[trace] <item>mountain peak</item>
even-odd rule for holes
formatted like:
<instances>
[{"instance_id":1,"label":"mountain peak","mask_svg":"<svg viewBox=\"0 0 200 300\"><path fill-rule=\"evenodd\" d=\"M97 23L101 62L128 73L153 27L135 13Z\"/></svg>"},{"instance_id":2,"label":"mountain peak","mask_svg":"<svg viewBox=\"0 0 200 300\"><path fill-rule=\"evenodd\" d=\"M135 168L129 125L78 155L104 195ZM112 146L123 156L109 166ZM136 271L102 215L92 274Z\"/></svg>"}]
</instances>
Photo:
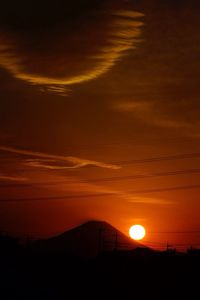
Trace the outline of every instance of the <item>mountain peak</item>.
<instances>
[{"instance_id":1,"label":"mountain peak","mask_svg":"<svg viewBox=\"0 0 200 300\"><path fill-rule=\"evenodd\" d=\"M42 252L72 253L82 257L94 257L101 251L123 250L128 250L137 248L143 246L139 243L134 241L127 236L122 233L111 225L105 221L95 220L91 220L76 227L57 236L53 237L49 239L37 241L35 245L37 251Z\"/></svg>"},{"instance_id":2,"label":"mountain peak","mask_svg":"<svg viewBox=\"0 0 200 300\"><path fill-rule=\"evenodd\" d=\"M108 223L108 222L100 220L90 220L86 222L81 224L79 227L92 227L107 228L105 227L109 228L113 226Z\"/></svg>"}]
</instances>

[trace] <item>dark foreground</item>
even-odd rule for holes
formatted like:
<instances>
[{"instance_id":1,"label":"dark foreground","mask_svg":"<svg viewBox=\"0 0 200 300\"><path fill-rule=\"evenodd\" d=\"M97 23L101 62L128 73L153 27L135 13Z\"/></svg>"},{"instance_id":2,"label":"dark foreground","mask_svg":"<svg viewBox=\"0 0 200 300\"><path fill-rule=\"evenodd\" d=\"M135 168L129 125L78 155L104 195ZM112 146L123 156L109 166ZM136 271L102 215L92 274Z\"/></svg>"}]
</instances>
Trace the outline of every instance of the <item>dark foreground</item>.
<instances>
[{"instance_id":1,"label":"dark foreground","mask_svg":"<svg viewBox=\"0 0 200 300\"><path fill-rule=\"evenodd\" d=\"M193 252L184 255L167 252L155 252L148 249L136 249L132 251L116 251L100 253L97 257L90 259L81 259L76 257L71 254L37 254L26 248L22 248L14 249L12 246L12 250L1 251L0 262L0 299L28 299L26 300L53 299L57 300L64 299L153 299L191 299L200 299L200 256L198 252Z\"/></svg>"}]
</instances>

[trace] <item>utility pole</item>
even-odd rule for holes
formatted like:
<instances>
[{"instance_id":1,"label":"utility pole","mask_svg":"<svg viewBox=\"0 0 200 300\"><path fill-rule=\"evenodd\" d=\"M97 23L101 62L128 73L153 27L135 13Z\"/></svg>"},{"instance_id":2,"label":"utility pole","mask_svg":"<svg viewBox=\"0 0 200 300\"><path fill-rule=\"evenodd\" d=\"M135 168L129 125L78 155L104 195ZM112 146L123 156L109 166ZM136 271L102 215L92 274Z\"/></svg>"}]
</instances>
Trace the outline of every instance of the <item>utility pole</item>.
<instances>
[{"instance_id":1,"label":"utility pole","mask_svg":"<svg viewBox=\"0 0 200 300\"><path fill-rule=\"evenodd\" d=\"M118 233L117 230L114 236L115 236L115 245L114 249L117 250L118 250Z\"/></svg>"},{"instance_id":2,"label":"utility pole","mask_svg":"<svg viewBox=\"0 0 200 300\"><path fill-rule=\"evenodd\" d=\"M31 241L29 233L28 235L27 233L25 243L26 249L28 249L30 245L30 241Z\"/></svg>"},{"instance_id":3,"label":"utility pole","mask_svg":"<svg viewBox=\"0 0 200 300\"><path fill-rule=\"evenodd\" d=\"M166 251L169 252L171 251L169 250L173 251L173 249L169 249L173 247L173 245L170 245L167 241L167 244Z\"/></svg>"},{"instance_id":4,"label":"utility pole","mask_svg":"<svg viewBox=\"0 0 200 300\"><path fill-rule=\"evenodd\" d=\"M99 243L98 248L99 246L98 251L100 253L101 253L103 249L103 233L104 229L100 228L99 229Z\"/></svg>"},{"instance_id":5,"label":"utility pole","mask_svg":"<svg viewBox=\"0 0 200 300\"><path fill-rule=\"evenodd\" d=\"M170 246L168 242L167 241L166 251L169 252L169 248Z\"/></svg>"}]
</instances>

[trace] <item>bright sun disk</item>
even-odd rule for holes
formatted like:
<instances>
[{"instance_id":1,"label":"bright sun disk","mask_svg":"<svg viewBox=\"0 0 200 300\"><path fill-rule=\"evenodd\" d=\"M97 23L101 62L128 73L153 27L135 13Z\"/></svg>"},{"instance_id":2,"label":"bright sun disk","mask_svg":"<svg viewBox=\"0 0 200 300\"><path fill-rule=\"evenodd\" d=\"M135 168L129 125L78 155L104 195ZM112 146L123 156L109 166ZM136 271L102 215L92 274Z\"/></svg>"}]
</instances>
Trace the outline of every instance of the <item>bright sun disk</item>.
<instances>
[{"instance_id":1,"label":"bright sun disk","mask_svg":"<svg viewBox=\"0 0 200 300\"><path fill-rule=\"evenodd\" d=\"M145 237L146 233L146 232L145 228L141 225L134 225L130 227L129 232L130 237L135 240L141 240Z\"/></svg>"}]
</instances>

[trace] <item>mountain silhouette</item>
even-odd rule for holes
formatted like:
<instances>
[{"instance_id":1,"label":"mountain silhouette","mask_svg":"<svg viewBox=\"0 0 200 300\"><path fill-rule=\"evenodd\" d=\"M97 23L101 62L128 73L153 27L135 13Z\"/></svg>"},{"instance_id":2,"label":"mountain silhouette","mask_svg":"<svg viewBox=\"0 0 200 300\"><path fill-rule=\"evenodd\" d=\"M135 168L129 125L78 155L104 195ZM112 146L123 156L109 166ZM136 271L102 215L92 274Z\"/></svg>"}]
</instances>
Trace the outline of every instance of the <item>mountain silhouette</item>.
<instances>
[{"instance_id":1,"label":"mountain silhouette","mask_svg":"<svg viewBox=\"0 0 200 300\"><path fill-rule=\"evenodd\" d=\"M103 221L90 221L81 225L52 238L44 239L36 241L32 246L33 252L44 253L68 253L76 255L80 257L92 257L96 256L99 252L104 251L122 250L126 250L135 249L139 247L144 247L139 243L134 241L108 223Z\"/></svg>"}]
</instances>

